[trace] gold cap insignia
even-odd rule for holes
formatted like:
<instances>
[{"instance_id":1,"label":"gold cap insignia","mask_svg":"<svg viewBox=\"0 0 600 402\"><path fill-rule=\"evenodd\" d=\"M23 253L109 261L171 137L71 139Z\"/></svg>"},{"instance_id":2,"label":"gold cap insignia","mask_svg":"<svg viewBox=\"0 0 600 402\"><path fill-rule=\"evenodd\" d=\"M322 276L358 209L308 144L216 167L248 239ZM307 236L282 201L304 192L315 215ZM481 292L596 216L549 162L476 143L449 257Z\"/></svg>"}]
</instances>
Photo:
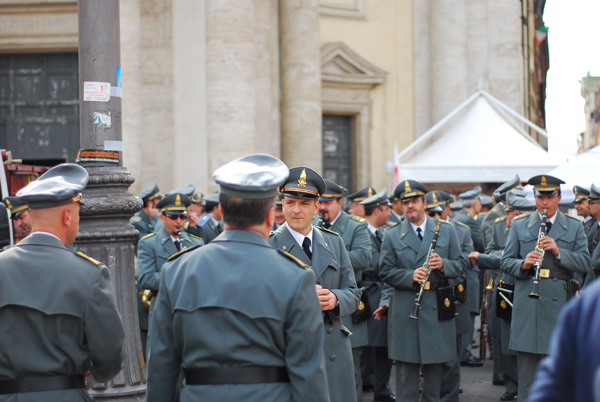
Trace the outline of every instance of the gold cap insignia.
<instances>
[{"instance_id":1,"label":"gold cap insignia","mask_svg":"<svg viewBox=\"0 0 600 402\"><path fill-rule=\"evenodd\" d=\"M578 193L577 187L574 187L573 189L575 197L576 195L577 197Z\"/></svg>"},{"instance_id":2,"label":"gold cap insignia","mask_svg":"<svg viewBox=\"0 0 600 402\"><path fill-rule=\"evenodd\" d=\"M450 307L450 302L448 298L445 298L444 300L444 304L446 308Z\"/></svg>"},{"instance_id":3,"label":"gold cap insignia","mask_svg":"<svg viewBox=\"0 0 600 402\"><path fill-rule=\"evenodd\" d=\"M436 195L436 194L434 191L432 194L433 200L433 204L437 204L438 202Z\"/></svg>"},{"instance_id":4,"label":"gold cap insignia","mask_svg":"<svg viewBox=\"0 0 600 402\"><path fill-rule=\"evenodd\" d=\"M5 199L5 202L7 206L11 211L13 208L9 200L7 199Z\"/></svg>"},{"instance_id":5,"label":"gold cap insignia","mask_svg":"<svg viewBox=\"0 0 600 402\"><path fill-rule=\"evenodd\" d=\"M373 195L372 190L372 188L370 187L368 188L368 192L367 196L370 197Z\"/></svg>"},{"instance_id":6,"label":"gold cap insignia","mask_svg":"<svg viewBox=\"0 0 600 402\"><path fill-rule=\"evenodd\" d=\"M182 205L181 200L181 198L179 194L177 194L175 202L175 206L180 206Z\"/></svg>"},{"instance_id":7,"label":"gold cap insignia","mask_svg":"<svg viewBox=\"0 0 600 402\"><path fill-rule=\"evenodd\" d=\"M307 178L305 169L303 169L300 175L300 177L298 181L298 186L301 187L306 187L307 185L306 178Z\"/></svg>"},{"instance_id":8,"label":"gold cap insignia","mask_svg":"<svg viewBox=\"0 0 600 402\"><path fill-rule=\"evenodd\" d=\"M545 176L542 176L541 182L541 186L543 187L547 187L547 182Z\"/></svg>"},{"instance_id":9,"label":"gold cap insignia","mask_svg":"<svg viewBox=\"0 0 600 402\"><path fill-rule=\"evenodd\" d=\"M410 186L407 180L405 180L405 191L406 193L410 193L412 191Z\"/></svg>"}]
</instances>

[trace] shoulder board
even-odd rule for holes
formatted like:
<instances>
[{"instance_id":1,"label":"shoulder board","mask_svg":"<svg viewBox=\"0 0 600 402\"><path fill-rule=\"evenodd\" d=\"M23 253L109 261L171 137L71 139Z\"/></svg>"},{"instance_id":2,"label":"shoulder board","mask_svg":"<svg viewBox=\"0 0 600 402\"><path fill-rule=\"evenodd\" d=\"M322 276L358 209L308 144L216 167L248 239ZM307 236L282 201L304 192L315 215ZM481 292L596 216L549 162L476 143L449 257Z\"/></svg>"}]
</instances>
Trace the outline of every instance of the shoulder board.
<instances>
[{"instance_id":1,"label":"shoulder board","mask_svg":"<svg viewBox=\"0 0 600 402\"><path fill-rule=\"evenodd\" d=\"M496 219L495 219L494 223L497 223L502 222L506 220L506 216L501 216L503 217L500 217Z\"/></svg>"},{"instance_id":2,"label":"shoulder board","mask_svg":"<svg viewBox=\"0 0 600 402\"><path fill-rule=\"evenodd\" d=\"M150 233L142 237L141 239L144 239L149 238L156 235L156 233L154 232L152 233Z\"/></svg>"},{"instance_id":3,"label":"shoulder board","mask_svg":"<svg viewBox=\"0 0 600 402\"><path fill-rule=\"evenodd\" d=\"M576 217L569 215L564 214L567 216L567 217L575 220L579 222L582 222L583 220L582 218Z\"/></svg>"},{"instance_id":4,"label":"shoulder board","mask_svg":"<svg viewBox=\"0 0 600 402\"><path fill-rule=\"evenodd\" d=\"M97 266L102 265L102 263L86 255L81 252L78 251L74 253L76 254L76 255L92 263Z\"/></svg>"},{"instance_id":5,"label":"shoulder board","mask_svg":"<svg viewBox=\"0 0 600 402\"><path fill-rule=\"evenodd\" d=\"M351 218L356 221L361 222L367 222L366 219L358 216L352 215Z\"/></svg>"},{"instance_id":6,"label":"shoulder board","mask_svg":"<svg viewBox=\"0 0 600 402\"><path fill-rule=\"evenodd\" d=\"M317 226L318 230L319 228L320 230L334 235L339 236L339 234L338 233L333 231L329 229L327 229L323 227Z\"/></svg>"},{"instance_id":7,"label":"shoulder board","mask_svg":"<svg viewBox=\"0 0 600 402\"><path fill-rule=\"evenodd\" d=\"M140 216L136 215L135 215L131 218L131 222L135 222L138 223L142 221L142 218Z\"/></svg>"},{"instance_id":8,"label":"shoulder board","mask_svg":"<svg viewBox=\"0 0 600 402\"><path fill-rule=\"evenodd\" d=\"M398 225L399 223L397 222L395 223L394 223L384 229L386 231Z\"/></svg>"},{"instance_id":9,"label":"shoulder board","mask_svg":"<svg viewBox=\"0 0 600 402\"><path fill-rule=\"evenodd\" d=\"M296 257L289 253L279 249L276 249L277 251L283 255L283 256L297 264L299 266L303 268L309 268L310 266L306 264Z\"/></svg>"},{"instance_id":10,"label":"shoulder board","mask_svg":"<svg viewBox=\"0 0 600 402\"><path fill-rule=\"evenodd\" d=\"M499 211L500 207L500 204L495 204L491 210L492 211L496 212Z\"/></svg>"},{"instance_id":11,"label":"shoulder board","mask_svg":"<svg viewBox=\"0 0 600 402\"><path fill-rule=\"evenodd\" d=\"M195 249L201 247L201 245L195 245L197 246L189 247L177 252L168 257L168 261L171 261L186 253Z\"/></svg>"},{"instance_id":12,"label":"shoulder board","mask_svg":"<svg viewBox=\"0 0 600 402\"><path fill-rule=\"evenodd\" d=\"M203 241L204 240L200 237L188 232L187 234L189 234L187 235L196 239L201 240Z\"/></svg>"},{"instance_id":13,"label":"shoulder board","mask_svg":"<svg viewBox=\"0 0 600 402\"><path fill-rule=\"evenodd\" d=\"M463 227L469 228L469 226L462 222L456 221L457 222L453 222L456 224ZM442 220L442 222L451 223L449 222Z\"/></svg>"},{"instance_id":14,"label":"shoulder board","mask_svg":"<svg viewBox=\"0 0 600 402\"><path fill-rule=\"evenodd\" d=\"M513 221L519 220L521 219L529 216L529 214L522 214L518 216L514 218L513 217Z\"/></svg>"},{"instance_id":15,"label":"shoulder board","mask_svg":"<svg viewBox=\"0 0 600 402\"><path fill-rule=\"evenodd\" d=\"M198 226L202 227L205 224L210 220L211 216L210 214L205 214L207 215L202 216L199 221L197 225Z\"/></svg>"}]
</instances>

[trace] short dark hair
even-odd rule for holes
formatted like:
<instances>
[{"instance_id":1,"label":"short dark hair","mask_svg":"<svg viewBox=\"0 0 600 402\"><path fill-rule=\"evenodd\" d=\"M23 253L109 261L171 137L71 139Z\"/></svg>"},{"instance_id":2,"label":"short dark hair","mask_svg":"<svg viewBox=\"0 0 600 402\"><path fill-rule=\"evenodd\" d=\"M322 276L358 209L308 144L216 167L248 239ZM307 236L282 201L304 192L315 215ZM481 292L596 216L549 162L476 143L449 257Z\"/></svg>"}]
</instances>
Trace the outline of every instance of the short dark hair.
<instances>
[{"instance_id":1,"label":"short dark hair","mask_svg":"<svg viewBox=\"0 0 600 402\"><path fill-rule=\"evenodd\" d=\"M274 207L275 203L275 196L257 199L248 199L237 197L227 195L221 192L219 198L220 205L223 212L223 219L226 224L234 227L243 228L264 223L269 213L270 209Z\"/></svg>"},{"instance_id":2,"label":"short dark hair","mask_svg":"<svg viewBox=\"0 0 600 402\"><path fill-rule=\"evenodd\" d=\"M364 209L365 216L370 216L374 213L375 209L381 209L379 205L367 205L369 206L365 206Z\"/></svg>"}]
</instances>

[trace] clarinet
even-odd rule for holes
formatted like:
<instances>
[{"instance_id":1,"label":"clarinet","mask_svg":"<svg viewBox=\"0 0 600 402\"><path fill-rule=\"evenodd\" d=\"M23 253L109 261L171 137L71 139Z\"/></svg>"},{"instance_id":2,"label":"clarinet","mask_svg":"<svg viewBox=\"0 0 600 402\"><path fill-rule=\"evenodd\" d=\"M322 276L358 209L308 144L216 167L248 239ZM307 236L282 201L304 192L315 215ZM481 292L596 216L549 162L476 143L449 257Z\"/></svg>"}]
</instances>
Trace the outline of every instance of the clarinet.
<instances>
[{"instance_id":1,"label":"clarinet","mask_svg":"<svg viewBox=\"0 0 600 402\"><path fill-rule=\"evenodd\" d=\"M439 219L436 227L432 242L429 248L427 255L426 260L423 266L427 271L427 275L425 279L421 284L417 295L412 313L408 317L414 319L419 319L419 311L421 300L425 285L429 279L431 271L430 265L430 259L432 255L436 245L440 230L441 226L441 222Z\"/></svg>"},{"instance_id":2,"label":"clarinet","mask_svg":"<svg viewBox=\"0 0 600 402\"><path fill-rule=\"evenodd\" d=\"M544 256L545 250L540 246L540 242L546 235L547 210L543 210L542 218L537 240L535 250L542 254L540 260L535 263L535 275L533 280L532 289L528 296L531 298L538 299L540 298L539 291L540 270Z\"/></svg>"}]
</instances>

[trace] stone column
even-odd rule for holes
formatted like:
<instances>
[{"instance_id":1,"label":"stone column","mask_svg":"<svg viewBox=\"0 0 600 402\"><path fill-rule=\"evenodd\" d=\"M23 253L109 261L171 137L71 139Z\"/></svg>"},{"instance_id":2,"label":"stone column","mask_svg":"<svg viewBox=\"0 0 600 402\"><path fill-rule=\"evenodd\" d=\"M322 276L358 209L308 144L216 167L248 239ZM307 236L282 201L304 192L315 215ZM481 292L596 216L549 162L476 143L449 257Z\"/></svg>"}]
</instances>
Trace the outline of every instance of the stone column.
<instances>
[{"instance_id":1,"label":"stone column","mask_svg":"<svg viewBox=\"0 0 600 402\"><path fill-rule=\"evenodd\" d=\"M319 31L319 9L317 0L281 0L280 5L281 71L282 115L282 160L291 167L301 165L309 166L318 172L322 171L322 117L321 94L320 40Z\"/></svg>"},{"instance_id":2,"label":"stone column","mask_svg":"<svg viewBox=\"0 0 600 402\"><path fill-rule=\"evenodd\" d=\"M136 401L145 399L144 369L138 323L136 299L137 295L134 278L134 254L132 244L138 233L129 223L129 218L141 208L141 201L127 191L135 179L120 162L116 164L101 160L80 162L90 173L90 181L83 195L81 211L80 231L76 241L77 248L86 254L105 263L110 271L119 310L124 324L126 337L123 370L109 383L101 383L89 378L90 392L96 400L119 401ZM80 0L78 12L79 23L80 138L81 148L98 151L107 151L107 141L121 142L121 97L111 95L109 102L84 101L83 82L103 82L117 85L116 69L120 64L119 0ZM99 115L110 116L110 122L97 120Z\"/></svg>"}]
</instances>

